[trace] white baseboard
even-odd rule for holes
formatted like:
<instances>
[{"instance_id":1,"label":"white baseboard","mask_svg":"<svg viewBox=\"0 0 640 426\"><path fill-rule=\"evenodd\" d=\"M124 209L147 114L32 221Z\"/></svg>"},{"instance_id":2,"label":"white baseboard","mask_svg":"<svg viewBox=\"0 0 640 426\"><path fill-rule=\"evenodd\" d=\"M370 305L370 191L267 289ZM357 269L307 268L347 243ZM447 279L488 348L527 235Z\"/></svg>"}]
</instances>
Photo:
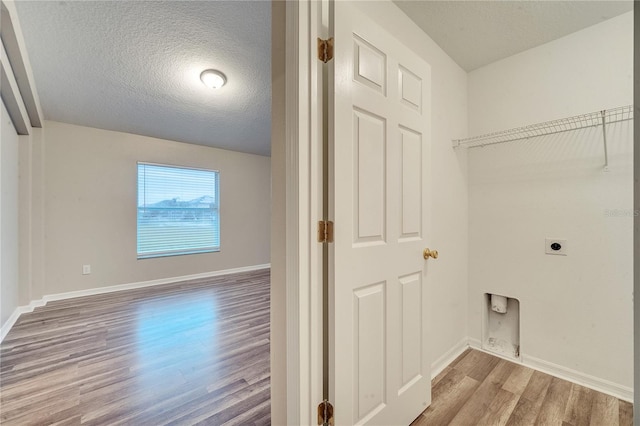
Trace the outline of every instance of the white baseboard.
<instances>
[{"instance_id":1,"label":"white baseboard","mask_svg":"<svg viewBox=\"0 0 640 426\"><path fill-rule=\"evenodd\" d=\"M152 280L111 286L101 287L77 291L46 295L42 299L45 303L51 301L63 300L73 298L114 292L160 285L184 281L214 277L224 275L260 270L270 268L270 264L262 264L249 266L189 275Z\"/></svg>"},{"instance_id":2,"label":"white baseboard","mask_svg":"<svg viewBox=\"0 0 640 426\"><path fill-rule=\"evenodd\" d=\"M633 403L633 389L596 377L556 364L540 359L533 357L522 355L524 365L528 367L570 382L578 384L589 388L615 397L625 401Z\"/></svg>"},{"instance_id":3,"label":"white baseboard","mask_svg":"<svg viewBox=\"0 0 640 426\"><path fill-rule=\"evenodd\" d=\"M16 307L11 315L5 322L0 329L0 343L2 342L10 330L15 324L21 314L31 312L37 307L44 306L46 302L42 300L37 300L35 301L31 301L28 305Z\"/></svg>"},{"instance_id":4,"label":"white baseboard","mask_svg":"<svg viewBox=\"0 0 640 426\"><path fill-rule=\"evenodd\" d=\"M483 349L481 341L474 338L469 338L469 346L473 348L504 359L512 362L519 363L527 367L553 376L567 381L581 385L599 392L607 394L628 402L633 402L633 389L593 376L547 361L537 358L521 354L520 359L515 359Z\"/></svg>"},{"instance_id":5,"label":"white baseboard","mask_svg":"<svg viewBox=\"0 0 640 426\"><path fill-rule=\"evenodd\" d=\"M431 379L435 378L439 374L461 354L469 347L469 339L465 337L462 339L450 349L431 364Z\"/></svg>"},{"instance_id":6,"label":"white baseboard","mask_svg":"<svg viewBox=\"0 0 640 426\"><path fill-rule=\"evenodd\" d=\"M7 321L2 326L0 330L0 343L2 342L21 314L31 312L37 307L46 305L48 302L68 299L86 296L102 294L120 291L155 286L184 281L214 277L218 276L238 273L255 271L270 268L270 264L262 264L243 267L235 268L181 276L118 285L94 288L90 289L46 295L41 299L32 301L27 305L17 307Z\"/></svg>"},{"instance_id":7,"label":"white baseboard","mask_svg":"<svg viewBox=\"0 0 640 426\"><path fill-rule=\"evenodd\" d=\"M1 342L16 322L21 314L25 312L30 312L27 306L19 306L14 310L10 316L2 326L0 329L0 342Z\"/></svg>"},{"instance_id":8,"label":"white baseboard","mask_svg":"<svg viewBox=\"0 0 640 426\"><path fill-rule=\"evenodd\" d=\"M473 338L469 338L469 347L470 347L479 351L484 352L493 356L512 362L522 364L522 357L517 358L497 352L485 348L480 340Z\"/></svg>"},{"instance_id":9,"label":"white baseboard","mask_svg":"<svg viewBox=\"0 0 640 426\"><path fill-rule=\"evenodd\" d=\"M473 338L468 338L468 343L471 348L482 350L482 344L481 340Z\"/></svg>"}]
</instances>

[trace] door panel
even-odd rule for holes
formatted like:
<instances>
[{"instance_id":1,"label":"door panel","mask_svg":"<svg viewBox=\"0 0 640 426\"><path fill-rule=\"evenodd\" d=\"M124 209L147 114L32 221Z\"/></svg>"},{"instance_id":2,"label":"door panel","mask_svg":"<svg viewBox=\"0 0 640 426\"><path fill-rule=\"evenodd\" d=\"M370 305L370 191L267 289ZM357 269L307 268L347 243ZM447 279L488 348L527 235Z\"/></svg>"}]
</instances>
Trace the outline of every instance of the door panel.
<instances>
[{"instance_id":1,"label":"door panel","mask_svg":"<svg viewBox=\"0 0 640 426\"><path fill-rule=\"evenodd\" d=\"M386 283L382 282L354 290L354 333L353 346L355 351L353 371L355 375L354 380L356 387L354 394L357 398L357 416L360 420L373 412L380 410L384 406L386 393L385 372L386 366L385 351L386 331L385 327Z\"/></svg>"},{"instance_id":2,"label":"door panel","mask_svg":"<svg viewBox=\"0 0 640 426\"><path fill-rule=\"evenodd\" d=\"M402 103L410 108L414 109L419 113L421 113L422 105L422 79L418 76L400 65L399 68L399 82L401 89L400 91Z\"/></svg>"},{"instance_id":3,"label":"door panel","mask_svg":"<svg viewBox=\"0 0 640 426\"><path fill-rule=\"evenodd\" d=\"M385 241L386 207L385 169L386 157L386 120L362 109L355 108L353 113L354 176L354 223L353 228L357 231L354 242L358 244L365 243L381 243Z\"/></svg>"},{"instance_id":4,"label":"door panel","mask_svg":"<svg viewBox=\"0 0 640 426\"><path fill-rule=\"evenodd\" d=\"M334 241L329 251L330 399L335 402L336 424L407 425L427 407L431 400L427 326L428 284L427 264L422 257L422 251L429 243L430 66L393 37L390 32L370 20L353 3L340 1L333 3L333 32L335 40L335 56L329 67L329 191L329 214L334 223Z\"/></svg>"},{"instance_id":5,"label":"door panel","mask_svg":"<svg viewBox=\"0 0 640 426\"><path fill-rule=\"evenodd\" d=\"M400 395L405 391L412 386L415 381L420 379L422 374L421 364L421 360L423 356L422 347L422 335L423 331L421 326L413 327L414 324L422 325L422 309L421 305L422 295L422 275L419 270L418 272L406 276L399 279L401 298L402 323L399 331L402 335L402 342L401 346L402 350L402 374L401 387L397 394Z\"/></svg>"},{"instance_id":6,"label":"door panel","mask_svg":"<svg viewBox=\"0 0 640 426\"><path fill-rule=\"evenodd\" d=\"M413 238L421 238L422 216L422 135L410 129L401 127L399 129L399 137L401 142L402 158L401 170L402 176L401 186L402 202L400 241L402 241Z\"/></svg>"},{"instance_id":7,"label":"door panel","mask_svg":"<svg viewBox=\"0 0 640 426\"><path fill-rule=\"evenodd\" d=\"M386 92L386 55L363 39L354 34L353 36L354 48L354 80L379 92L384 95Z\"/></svg>"}]
</instances>

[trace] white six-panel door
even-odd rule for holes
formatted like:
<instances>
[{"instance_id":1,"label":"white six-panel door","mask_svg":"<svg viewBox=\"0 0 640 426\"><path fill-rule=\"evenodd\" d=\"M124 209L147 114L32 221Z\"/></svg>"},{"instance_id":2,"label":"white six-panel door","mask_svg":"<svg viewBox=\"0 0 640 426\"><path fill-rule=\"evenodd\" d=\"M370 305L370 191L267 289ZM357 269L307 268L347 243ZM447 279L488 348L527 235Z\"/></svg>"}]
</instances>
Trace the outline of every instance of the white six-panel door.
<instances>
[{"instance_id":1,"label":"white six-panel door","mask_svg":"<svg viewBox=\"0 0 640 426\"><path fill-rule=\"evenodd\" d=\"M339 1L333 4L333 32L335 40L335 57L329 67L330 165L330 218L335 224L335 242L331 244L329 264L330 372L330 397L335 405L336 424L409 425L431 402L427 322L429 263L422 258L422 251L429 244L430 128L430 66L385 30L366 17L352 3Z\"/></svg>"}]
</instances>

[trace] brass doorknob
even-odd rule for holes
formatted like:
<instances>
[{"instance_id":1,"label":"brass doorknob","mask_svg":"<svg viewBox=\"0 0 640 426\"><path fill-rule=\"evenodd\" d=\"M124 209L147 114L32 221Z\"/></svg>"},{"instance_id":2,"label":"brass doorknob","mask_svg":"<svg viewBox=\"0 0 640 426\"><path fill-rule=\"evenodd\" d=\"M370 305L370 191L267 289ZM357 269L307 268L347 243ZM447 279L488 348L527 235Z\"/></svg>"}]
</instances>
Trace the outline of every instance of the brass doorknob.
<instances>
[{"instance_id":1,"label":"brass doorknob","mask_svg":"<svg viewBox=\"0 0 640 426\"><path fill-rule=\"evenodd\" d=\"M430 250L429 248L425 248L423 252L423 256L425 260L430 258L437 259L438 257L438 251L436 250Z\"/></svg>"}]
</instances>

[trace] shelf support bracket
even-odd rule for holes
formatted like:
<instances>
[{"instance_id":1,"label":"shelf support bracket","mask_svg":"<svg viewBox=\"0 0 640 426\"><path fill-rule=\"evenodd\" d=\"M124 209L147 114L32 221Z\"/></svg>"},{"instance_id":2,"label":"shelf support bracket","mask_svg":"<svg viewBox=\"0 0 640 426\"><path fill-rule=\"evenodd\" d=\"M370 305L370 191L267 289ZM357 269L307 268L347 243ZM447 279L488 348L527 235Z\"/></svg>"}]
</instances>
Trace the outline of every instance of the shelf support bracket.
<instances>
[{"instance_id":1,"label":"shelf support bracket","mask_svg":"<svg viewBox=\"0 0 640 426\"><path fill-rule=\"evenodd\" d=\"M603 135L604 157L604 170L608 172L608 151L607 147L606 126L606 110L602 110L601 113L602 121Z\"/></svg>"}]
</instances>

